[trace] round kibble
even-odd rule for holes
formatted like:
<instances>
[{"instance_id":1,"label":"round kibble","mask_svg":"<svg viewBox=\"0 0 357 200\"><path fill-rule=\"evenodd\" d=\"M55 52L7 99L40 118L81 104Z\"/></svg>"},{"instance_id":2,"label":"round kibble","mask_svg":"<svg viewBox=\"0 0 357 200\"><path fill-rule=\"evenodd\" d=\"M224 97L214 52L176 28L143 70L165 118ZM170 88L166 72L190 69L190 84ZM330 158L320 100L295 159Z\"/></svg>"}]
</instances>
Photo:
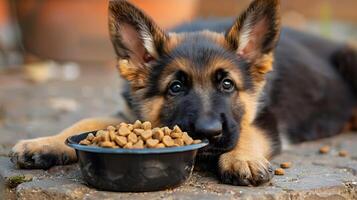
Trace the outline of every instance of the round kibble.
<instances>
[{"instance_id":1,"label":"round kibble","mask_svg":"<svg viewBox=\"0 0 357 200\"><path fill-rule=\"evenodd\" d=\"M131 147L134 149L143 149L144 148L144 144L143 140L138 140L140 141L136 141L138 142L136 143Z\"/></svg>"},{"instance_id":2,"label":"round kibble","mask_svg":"<svg viewBox=\"0 0 357 200\"><path fill-rule=\"evenodd\" d=\"M281 175L281 176L285 174L285 170L281 168L277 168L276 170L275 168L274 174L277 175Z\"/></svg>"},{"instance_id":3,"label":"round kibble","mask_svg":"<svg viewBox=\"0 0 357 200\"><path fill-rule=\"evenodd\" d=\"M109 131L115 131L117 129L113 126L108 126L107 129Z\"/></svg>"},{"instance_id":4,"label":"round kibble","mask_svg":"<svg viewBox=\"0 0 357 200\"><path fill-rule=\"evenodd\" d=\"M150 122L146 121L147 122L142 123L141 127L145 130L148 130L152 128L152 126Z\"/></svg>"},{"instance_id":5,"label":"round kibble","mask_svg":"<svg viewBox=\"0 0 357 200\"><path fill-rule=\"evenodd\" d=\"M183 139L185 144L187 145L191 145L193 143L193 139L185 132L184 131L182 138Z\"/></svg>"},{"instance_id":6,"label":"round kibble","mask_svg":"<svg viewBox=\"0 0 357 200\"><path fill-rule=\"evenodd\" d=\"M176 138L181 138L183 136L182 132L175 132L173 131L170 135L171 137L175 139Z\"/></svg>"},{"instance_id":7,"label":"round kibble","mask_svg":"<svg viewBox=\"0 0 357 200\"><path fill-rule=\"evenodd\" d=\"M127 129L128 125L128 124L121 122L123 123L121 123L115 127L118 129L120 129L122 127L126 127Z\"/></svg>"},{"instance_id":8,"label":"round kibble","mask_svg":"<svg viewBox=\"0 0 357 200\"><path fill-rule=\"evenodd\" d=\"M105 132L105 130L99 130L96 134L96 136L100 136L104 134Z\"/></svg>"},{"instance_id":9,"label":"round kibble","mask_svg":"<svg viewBox=\"0 0 357 200\"><path fill-rule=\"evenodd\" d=\"M153 134L151 130L146 130L141 134L141 138L146 141L147 140L152 137Z\"/></svg>"},{"instance_id":10,"label":"round kibble","mask_svg":"<svg viewBox=\"0 0 357 200\"><path fill-rule=\"evenodd\" d=\"M136 135L141 136L141 134L143 134L145 130L141 129L134 129L133 131Z\"/></svg>"},{"instance_id":11,"label":"round kibble","mask_svg":"<svg viewBox=\"0 0 357 200\"><path fill-rule=\"evenodd\" d=\"M158 143L160 144L157 144L155 148L165 148L165 145L162 143Z\"/></svg>"},{"instance_id":12,"label":"round kibble","mask_svg":"<svg viewBox=\"0 0 357 200\"><path fill-rule=\"evenodd\" d=\"M175 125L172 130L169 127L155 128L152 129L152 124L149 122L142 122L138 120L131 124L121 123L118 125L112 126L108 126L106 129L97 131L94 135L93 133L88 134L86 138L78 143L82 145L93 146L97 146L105 148L126 148L130 149L155 148L176 147L200 143L203 141L199 140L194 140L189 136L187 132L182 132L179 126Z\"/></svg>"},{"instance_id":13,"label":"round kibble","mask_svg":"<svg viewBox=\"0 0 357 200\"><path fill-rule=\"evenodd\" d=\"M116 144L120 146L121 147L125 146L126 145L128 141L127 142L127 137L121 136L116 136L114 140Z\"/></svg>"},{"instance_id":14,"label":"round kibble","mask_svg":"<svg viewBox=\"0 0 357 200\"><path fill-rule=\"evenodd\" d=\"M166 135L165 135L162 140L163 144L167 147L175 146L173 145L175 144L173 139L170 137Z\"/></svg>"},{"instance_id":15,"label":"round kibble","mask_svg":"<svg viewBox=\"0 0 357 200\"><path fill-rule=\"evenodd\" d=\"M128 142L123 148L132 149L133 147L133 143L132 142Z\"/></svg>"},{"instance_id":16,"label":"round kibble","mask_svg":"<svg viewBox=\"0 0 357 200\"><path fill-rule=\"evenodd\" d=\"M159 143L159 140L155 139L151 139L151 138L147 140L146 143L147 147L152 148L156 147Z\"/></svg>"},{"instance_id":17,"label":"round kibble","mask_svg":"<svg viewBox=\"0 0 357 200\"><path fill-rule=\"evenodd\" d=\"M128 128L130 131L133 131L134 127L131 123L130 125L129 123Z\"/></svg>"},{"instance_id":18,"label":"round kibble","mask_svg":"<svg viewBox=\"0 0 357 200\"><path fill-rule=\"evenodd\" d=\"M140 120L136 120L133 125L134 130L135 129L137 129L141 128L142 122Z\"/></svg>"},{"instance_id":19,"label":"round kibble","mask_svg":"<svg viewBox=\"0 0 357 200\"><path fill-rule=\"evenodd\" d=\"M115 132L112 130L110 131L109 132L109 137L111 141L115 141L114 140L116 136Z\"/></svg>"},{"instance_id":20,"label":"round kibble","mask_svg":"<svg viewBox=\"0 0 357 200\"><path fill-rule=\"evenodd\" d=\"M170 135L171 133L171 129L167 127L163 127L162 129L164 133L164 135Z\"/></svg>"},{"instance_id":21,"label":"round kibble","mask_svg":"<svg viewBox=\"0 0 357 200\"><path fill-rule=\"evenodd\" d=\"M202 143L202 141L198 139L196 140L192 140L194 141L191 143L196 144Z\"/></svg>"},{"instance_id":22,"label":"round kibble","mask_svg":"<svg viewBox=\"0 0 357 200\"><path fill-rule=\"evenodd\" d=\"M329 153L330 149L330 147L326 145L327 146L324 146L319 149L319 153L321 154L325 154Z\"/></svg>"},{"instance_id":23,"label":"round kibble","mask_svg":"<svg viewBox=\"0 0 357 200\"><path fill-rule=\"evenodd\" d=\"M174 143L178 145L179 146L184 146L184 142L182 138L176 138L175 140L174 138Z\"/></svg>"},{"instance_id":24,"label":"round kibble","mask_svg":"<svg viewBox=\"0 0 357 200\"><path fill-rule=\"evenodd\" d=\"M284 169L290 168L292 164L291 162L284 162L280 164L280 167Z\"/></svg>"},{"instance_id":25,"label":"round kibble","mask_svg":"<svg viewBox=\"0 0 357 200\"><path fill-rule=\"evenodd\" d=\"M348 152L346 150L343 150L339 151L338 155L341 157L347 157L348 156Z\"/></svg>"},{"instance_id":26,"label":"round kibble","mask_svg":"<svg viewBox=\"0 0 357 200\"><path fill-rule=\"evenodd\" d=\"M138 139L137 135L134 133L130 133L128 136L128 141L134 144L137 143Z\"/></svg>"},{"instance_id":27,"label":"round kibble","mask_svg":"<svg viewBox=\"0 0 357 200\"><path fill-rule=\"evenodd\" d=\"M106 131L104 134L104 141L110 141L110 138L109 131Z\"/></svg>"},{"instance_id":28,"label":"round kibble","mask_svg":"<svg viewBox=\"0 0 357 200\"><path fill-rule=\"evenodd\" d=\"M129 127L123 126L122 125L119 129L119 135L123 136L127 136L132 132L127 128Z\"/></svg>"},{"instance_id":29,"label":"round kibble","mask_svg":"<svg viewBox=\"0 0 357 200\"><path fill-rule=\"evenodd\" d=\"M83 140L79 142L81 143L78 144L85 145L90 145L91 143L92 142L86 139Z\"/></svg>"},{"instance_id":30,"label":"round kibble","mask_svg":"<svg viewBox=\"0 0 357 200\"><path fill-rule=\"evenodd\" d=\"M90 141L91 141L96 137L92 134L94 133L89 133L86 139Z\"/></svg>"},{"instance_id":31,"label":"round kibble","mask_svg":"<svg viewBox=\"0 0 357 200\"><path fill-rule=\"evenodd\" d=\"M101 143L100 146L106 148L114 148L115 144L109 141L105 141Z\"/></svg>"},{"instance_id":32,"label":"round kibble","mask_svg":"<svg viewBox=\"0 0 357 200\"><path fill-rule=\"evenodd\" d=\"M164 132L159 128L155 128L154 130L153 128L153 137L152 135L153 138L158 140L161 141L164 136Z\"/></svg>"},{"instance_id":33,"label":"round kibble","mask_svg":"<svg viewBox=\"0 0 357 200\"><path fill-rule=\"evenodd\" d=\"M173 132L182 133L182 130L180 129L178 125L175 125L173 128L172 132L173 130Z\"/></svg>"},{"instance_id":34,"label":"round kibble","mask_svg":"<svg viewBox=\"0 0 357 200\"><path fill-rule=\"evenodd\" d=\"M100 142L101 137L97 136L93 138L91 142L94 144L96 144Z\"/></svg>"}]
</instances>

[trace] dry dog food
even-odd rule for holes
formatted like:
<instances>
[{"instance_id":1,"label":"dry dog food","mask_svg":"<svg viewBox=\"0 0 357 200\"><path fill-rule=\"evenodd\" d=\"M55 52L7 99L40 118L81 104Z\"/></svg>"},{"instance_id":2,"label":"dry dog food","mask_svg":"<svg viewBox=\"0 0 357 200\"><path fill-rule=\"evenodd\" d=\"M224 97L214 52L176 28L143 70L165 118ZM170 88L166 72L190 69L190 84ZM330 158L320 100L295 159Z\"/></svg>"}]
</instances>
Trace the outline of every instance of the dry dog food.
<instances>
[{"instance_id":1,"label":"dry dog food","mask_svg":"<svg viewBox=\"0 0 357 200\"><path fill-rule=\"evenodd\" d=\"M290 168L292 164L291 162L284 162L280 164L280 167L284 169Z\"/></svg>"},{"instance_id":2,"label":"dry dog food","mask_svg":"<svg viewBox=\"0 0 357 200\"><path fill-rule=\"evenodd\" d=\"M346 150L342 150L338 152L340 153L338 154L340 157L344 157L348 156L348 152Z\"/></svg>"},{"instance_id":3,"label":"dry dog food","mask_svg":"<svg viewBox=\"0 0 357 200\"><path fill-rule=\"evenodd\" d=\"M277 175L284 175L285 174L285 170L281 168L277 168L276 170L275 168L274 174Z\"/></svg>"},{"instance_id":4,"label":"dry dog food","mask_svg":"<svg viewBox=\"0 0 357 200\"><path fill-rule=\"evenodd\" d=\"M326 145L327 146L324 146L319 149L319 153L321 154L325 154L329 153L330 149L330 147Z\"/></svg>"},{"instance_id":5,"label":"dry dog food","mask_svg":"<svg viewBox=\"0 0 357 200\"><path fill-rule=\"evenodd\" d=\"M116 126L108 126L105 130L101 130L97 131L95 135L91 133L83 140L79 144L83 145L104 147L105 148L124 148L133 149L152 148L156 148L175 147L188 145L201 143L201 140L193 140L187 133L182 131L178 125L174 126L172 130L168 127L158 128L152 128L152 124L149 122L142 122L138 120L133 124L122 123Z\"/></svg>"}]
</instances>

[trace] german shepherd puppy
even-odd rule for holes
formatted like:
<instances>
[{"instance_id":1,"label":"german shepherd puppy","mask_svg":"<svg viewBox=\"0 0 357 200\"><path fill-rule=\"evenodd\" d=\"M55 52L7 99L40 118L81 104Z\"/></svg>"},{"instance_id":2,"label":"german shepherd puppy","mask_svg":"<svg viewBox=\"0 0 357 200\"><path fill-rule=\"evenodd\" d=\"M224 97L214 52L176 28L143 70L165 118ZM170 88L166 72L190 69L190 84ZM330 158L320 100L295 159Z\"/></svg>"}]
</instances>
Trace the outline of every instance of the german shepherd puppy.
<instances>
[{"instance_id":1,"label":"german shepherd puppy","mask_svg":"<svg viewBox=\"0 0 357 200\"><path fill-rule=\"evenodd\" d=\"M237 185L257 185L269 181L273 175L269 159L281 150L282 141L298 142L330 136L339 133L353 114L353 110L356 105L357 77L357 55L355 50L344 45L288 29L280 29L279 0L256 0L233 22L217 22L205 23L199 22L183 26L170 33L163 31L147 16L137 8L123 0L109 2L109 28L112 42L117 56L120 75L126 80L127 87L123 95L127 102L129 108L127 113L120 113L121 117L88 119L82 120L55 136L19 141L12 149L11 160L22 168L48 168L54 165L62 165L76 161L75 152L63 144L66 137L83 132L105 128L106 126L124 121L132 122L137 119L151 121L154 126L172 126L178 124L194 138L208 138L211 144L199 153L198 163L216 172L222 183Z\"/></svg>"}]
</instances>

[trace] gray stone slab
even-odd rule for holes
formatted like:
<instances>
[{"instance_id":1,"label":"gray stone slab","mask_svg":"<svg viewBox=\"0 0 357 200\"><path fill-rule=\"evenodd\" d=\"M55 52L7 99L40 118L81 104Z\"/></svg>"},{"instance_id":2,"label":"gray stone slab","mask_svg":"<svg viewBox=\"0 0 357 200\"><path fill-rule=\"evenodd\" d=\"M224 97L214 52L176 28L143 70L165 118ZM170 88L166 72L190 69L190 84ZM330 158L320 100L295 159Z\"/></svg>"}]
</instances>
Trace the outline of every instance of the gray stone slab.
<instances>
[{"instance_id":1,"label":"gray stone slab","mask_svg":"<svg viewBox=\"0 0 357 200\"><path fill-rule=\"evenodd\" d=\"M171 190L143 193L123 193L99 191L86 185L83 181L77 165L63 166L54 167L47 171L37 170L15 170L7 157L0 158L0 176L9 179L9 177L27 174L31 174L34 178L30 181L19 184L14 190L17 199L86 199L90 200L99 199L238 199L323 199L357 199L357 178L355 171L357 164L353 156L355 149L357 145L350 145L351 156L342 158L335 154L343 144L353 141L357 144L357 134L353 135L343 135L323 141L306 143L292 147L293 150L287 151L276 157L272 162L276 168L280 162L289 161L293 163L292 167L286 170L285 176L275 176L271 182L263 186L257 187L240 187L220 184L211 174L207 174L200 172L194 172L193 176L185 183L181 186ZM324 142L330 142L332 151L326 155L322 155L318 153L318 148L326 143Z\"/></svg>"},{"instance_id":2,"label":"gray stone slab","mask_svg":"<svg viewBox=\"0 0 357 200\"><path fill-rule=\"evenodd\" d=\"M81 69L82 75L78 80L68 82L60 81L48 82L44 84L28 84L22 73L0 74L0 80L7 83L0 86L0 198L33 200L44 199L86 199L90 200L99 199L204 199L290 199L357 199L357 134L345 134L332 138L311 142L304 143L290 148L274 159L272 163L276 168L281 162L292 161L292 168L287 169L285 176L275 176L271 182L263 186L257 187L239 187L220 184L212 175L195 172L191 178L181 186L172 190L144 193L122 193L99 191L86 185L83 181L77 165L61 166L54 167L47 171L39 170L17 170L6 156L12 146L17 140L54 134L78 120L85 117L107 115L115 112L123 103L119 97L118 87L120 82L117 76L117 71L112 67L95 67L87 66ZM77 104L76 110L59 110L54 108L49 101L54 98L64 98ZM318 154L318 148L324 145L331 145L331 152L325 155ZM350 153L348 157L338 157L339 150L346 150Z\"/></svg>"}]
</instances>

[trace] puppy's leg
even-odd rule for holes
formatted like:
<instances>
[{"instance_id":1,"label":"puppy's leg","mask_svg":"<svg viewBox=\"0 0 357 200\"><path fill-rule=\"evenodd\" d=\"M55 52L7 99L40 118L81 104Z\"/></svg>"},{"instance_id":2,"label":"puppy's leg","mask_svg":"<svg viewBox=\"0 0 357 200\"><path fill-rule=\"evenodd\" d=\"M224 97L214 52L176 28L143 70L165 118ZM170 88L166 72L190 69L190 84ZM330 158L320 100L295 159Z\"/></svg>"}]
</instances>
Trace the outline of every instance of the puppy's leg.
<instances>
[{"instance_id":1,"label":"puppy's leg","mask_svg":"<svg viewBox=\"0 0 357 200\"><path fill-rule=\"evenodd\" d=\"M22 168L34 168L47 169L55 165L63 165L71 163L77 161L75 151L64 144L64 141L70 136L77 134L94 130L103 129L110 125L119 124L122 120L115 118L91 118L82 120L68 128L63 131L57 135L26 140L22 140L17 143L12 149L10 153L11 161L19 167Z\"/></svg>"},{"instance_id":2,"label":"puppy's leg","mask_svg":"<svg viewBox=\"0 0 357 200\"><path fill-rule=\"evenodd\" d=\"M269 181L272 177L272 168L268 160L270 158L272 150L272 144L263 131L253 126L241 130L240 137L238 142L235 148L231 151L221 155L219 161L220 178L223 183L237 185L253 185L255 186Z\"/></svg>"}]
</instances>

